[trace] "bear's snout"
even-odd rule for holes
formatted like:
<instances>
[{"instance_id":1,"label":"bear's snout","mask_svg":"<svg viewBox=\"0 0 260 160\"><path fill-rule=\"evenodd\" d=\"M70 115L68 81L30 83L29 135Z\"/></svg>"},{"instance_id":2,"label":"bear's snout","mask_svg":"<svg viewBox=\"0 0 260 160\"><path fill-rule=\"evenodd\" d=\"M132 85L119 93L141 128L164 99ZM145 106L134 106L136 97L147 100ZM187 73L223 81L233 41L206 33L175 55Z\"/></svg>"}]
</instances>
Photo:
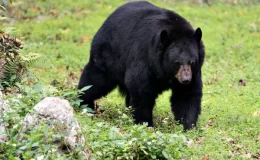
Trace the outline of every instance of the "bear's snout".
<instances>
[{"instance_id":1,"label":"bear's snout","mask_svg":"<svg viewBox=\"0 0 260 160\"><path fill-rule=\"evenodd\" d=\"M192 74L191 67L190 65L181 65L176 75L176 77L181 84L187 85L191 82L192 78Z\"/></svg>"}]
</instances>

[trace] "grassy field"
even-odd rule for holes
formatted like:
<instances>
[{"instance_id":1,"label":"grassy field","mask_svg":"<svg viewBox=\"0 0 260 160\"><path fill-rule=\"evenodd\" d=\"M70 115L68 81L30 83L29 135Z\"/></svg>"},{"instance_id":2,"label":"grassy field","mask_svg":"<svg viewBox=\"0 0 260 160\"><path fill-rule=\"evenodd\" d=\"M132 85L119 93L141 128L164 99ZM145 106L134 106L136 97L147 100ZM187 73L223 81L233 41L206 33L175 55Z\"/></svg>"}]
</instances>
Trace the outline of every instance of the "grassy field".
<instances>
[{"instance_id":1,"label":"grassy field","mask_svg":"<svg viewBox=\"0 0 260 160\"><path fill-rule=\"evenodd\" d=\"M169 97L171 92L167 91L158 98L154 112L155 130L165 133L178 133L187 137L187 144L186 151L182 158L187 159L256 159L260 157L260 15L260 4L209 3L211 4L190 3L186 1L158 0L152 0L153 4L175 11L187 19L195 28L200 27L203 32L203 39L206 49L206 56L203 68L203 80L204 86L203 90L202 113L199 119L198 128L182 133L182 127L176 125L172 122L173 116L170 110ZM81 70L88 61L91 39L109 14L126 1L121 0L75 1L64 0L46 1L42 0L36 1L26 1L16 0L11 6L7 7L9 19L0 24L29 45L29 50L44 55L44 65L32 68L39 81L45 85L49 85L55 80L67 87L75 86L79 77ZM107 96L99 100L100 106L105 112L92 118L78 114L78 118L88 141L92 141L89 127L94 126L98 122L105 122L123 128L131 128L132 122L120 122L121 111L125 108L123 99L116 90ZM13 32L10 27L14 27Z\"/></svg>"}]
</instances>

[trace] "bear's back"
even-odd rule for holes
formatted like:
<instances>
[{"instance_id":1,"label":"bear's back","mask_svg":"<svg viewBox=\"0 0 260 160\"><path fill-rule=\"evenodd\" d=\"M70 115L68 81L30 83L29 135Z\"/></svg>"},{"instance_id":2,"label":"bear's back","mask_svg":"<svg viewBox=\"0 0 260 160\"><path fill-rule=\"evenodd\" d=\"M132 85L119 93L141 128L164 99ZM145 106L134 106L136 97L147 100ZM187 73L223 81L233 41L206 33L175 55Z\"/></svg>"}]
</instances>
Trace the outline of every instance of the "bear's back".
<instances>
[{"instance_id":1,"label":"bear's back","mask_svg":"<svg viewBox=\"0 0 260 160\"><path fill-rule=\"evenodd\" d=\"M145 42L150 43L152 38L158 33L159 33L163 30L167 30L173 36L177 36L182 33L184 34L179 36L185 36L185 34L189 34L194 32L194 31L190 24L182 17L176 13L166 9L160 8L148 2L144 1L140 1L136 2L130 2L123 5L114 11L105 21L96 34L93 40L97 39L102 42L110 42L111 47L119 47L121 43L130 45L124 42L128 42L133 45L136 42Z\"/></svg>"},{"instance_id":2,"label":"bear's back","mask_svg":"<svg viewBox=\"0 0 260 160\"><path fill-rule=\"evenodd\" d=\"M171 36L178 36L182 33L184 34L193 33L194 31L190 25L186 20L176 13L162 8L157 7L153 5L148 2L142 1L137 2L130 2L123 5L114 11L105 21L94 37L92 42L91 51L91 55L90 60L95 61L96 65L100 68L104 68L109 71L124 74L126 68L136 61L147 61L147 65L149 62L148 55L155 44L152 45L152 41L156 38L158 38L158 33L161 33L162 30L167 30ZM155 53L151 53L155 56Z\"/></svg>"},{"instance_id":3,"label":"bear's back","mask_svg":"<svg viewBox=\"0 0 260 160\"><path fill-rule=\"evenodd\" d=\"M149 25L147 24L152 23L146 19L148 18L153 19L152 17L156 15L157 16L163 14L164 10L153 5L148 2L142 1L140 2L130 2L123 5L114 11L105 21L96 34L95 37L100 36L107 38L109 38L106 40L111 40L111 38L115 38L119 38L121 40L120 38L124 38L124 37L135 33L135 32L144 28L148 29L148 30L152 28L151 24ZM122 37L120 37L121 35L123 33ZM116 34L116 37L115 36L115 35L112 34Z\"/></svg>"}]
</instances>

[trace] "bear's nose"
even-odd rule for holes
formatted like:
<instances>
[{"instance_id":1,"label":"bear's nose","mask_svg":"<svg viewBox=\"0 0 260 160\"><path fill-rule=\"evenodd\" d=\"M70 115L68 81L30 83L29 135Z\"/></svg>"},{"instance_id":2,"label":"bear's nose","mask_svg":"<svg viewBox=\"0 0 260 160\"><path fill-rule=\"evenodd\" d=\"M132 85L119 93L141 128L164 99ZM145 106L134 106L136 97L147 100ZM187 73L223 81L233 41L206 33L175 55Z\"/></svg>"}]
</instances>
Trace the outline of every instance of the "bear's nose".
<instances>
[{"instance_id":1,"label":"bear's nose","mask_svg":"<svg viewBox=\"0 0 260 160\"><path fill-rule=\"evenodd\" d=\"M182 84L188 85L191 81L189 80L184 80L183 79Z\"/></svg>"}]
</instances>

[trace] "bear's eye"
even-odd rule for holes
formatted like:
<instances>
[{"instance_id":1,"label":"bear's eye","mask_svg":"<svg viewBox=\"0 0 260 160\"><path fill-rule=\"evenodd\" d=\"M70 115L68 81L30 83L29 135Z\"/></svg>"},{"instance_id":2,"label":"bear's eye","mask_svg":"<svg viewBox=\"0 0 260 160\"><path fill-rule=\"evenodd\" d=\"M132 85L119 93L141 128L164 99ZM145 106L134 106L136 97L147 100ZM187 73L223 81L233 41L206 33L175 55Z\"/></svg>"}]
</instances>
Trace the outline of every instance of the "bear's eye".
<instances>
[{"instance_id":1,"label":"bear's eye","mask_svg":"<svg viewBox=\"0 0 260 160\"><path fill-rule=\"evenodd\" d=\"M180 61L175 61L174 64L176 65L180 65Z\"/></svg>"},{"instance_id":2,"label":"bear's eye","mask_svg":"<svg viewBox=\"0 0 260 160\"><path fill-rule=\"evenodd\" d=\"M195 61L192 60L188 63L191 65L195 65Z\"/></svg>"}]
</instances>

